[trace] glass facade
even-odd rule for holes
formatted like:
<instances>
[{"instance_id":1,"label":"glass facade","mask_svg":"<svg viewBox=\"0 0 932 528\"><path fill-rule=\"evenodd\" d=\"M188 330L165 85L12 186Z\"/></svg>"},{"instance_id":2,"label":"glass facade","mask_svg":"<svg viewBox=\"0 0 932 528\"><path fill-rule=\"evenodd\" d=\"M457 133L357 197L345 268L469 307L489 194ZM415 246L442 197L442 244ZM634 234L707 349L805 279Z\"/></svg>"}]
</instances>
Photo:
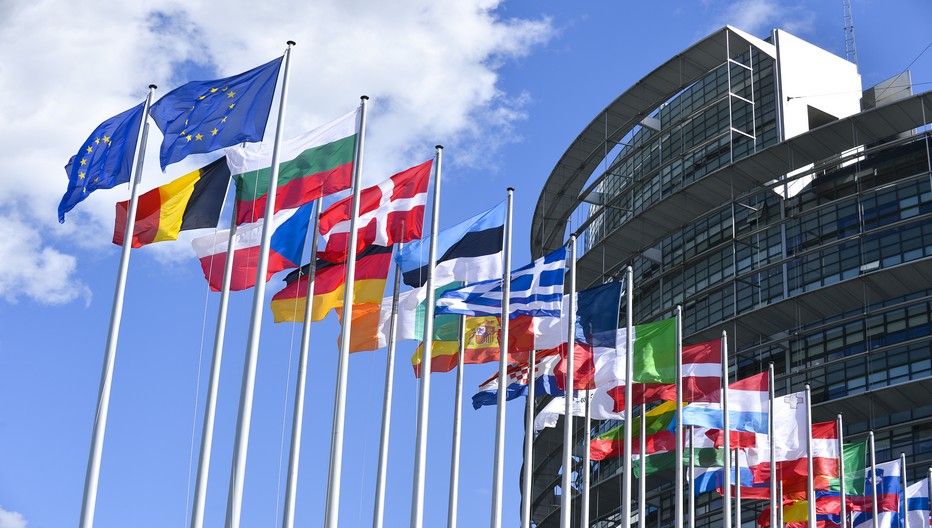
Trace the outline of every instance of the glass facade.
<instances>
[{"instance_id":1,"label":"glass facade","mask_svg":"<svg viewBox=\"0 0 932 528\"><path fill-rule=\"evenodd\" d=\"M875 432L878 462L907 455L909 479L922 478L932 461L932 400L913 399L905 394L932 394L932 283L926 278L932 275L932 134L926 126L879 143L836 154L791 177L812 179L802 192L787 198L779 193L779 183L764 185L750 193L742 193L701 217L669 230L668 235L630 261L635 273L635 318L638 323L669 317L674 306L684 305L684 340L710 330L736 332L743 320L741 337L730 337L732 376L740 379L766 370L769 363L774 363L777 395L800 391L809 383L814 405L814 421L828 421L844 410L846 440L861 440L870 429ZM661 125L636 127L612 161L598 189L603 197L600 205L588 207L591 220L583 246L588 250L628 229L627 222L684 187L725 166L779 142L775 60L755 48L735 56L671 98L651 114ZM560 526L562 431L544 430L535 439L532 515L538 527ZM592 463L591 526L618 527L623 457ZM648 479L647 527L673 526L672 473ZM721 526L721 497L708 494L697 499L697 527ZM747 330L747 326L779 311L788 323L776 334ZM743 526L753 526L765 503L748 501L744 506ZM618 424L594 421L590 435L596 435ZM578 420L576 439L587 437ZM808 309L792 313L802 298ZM577 440L576 452L582 453L583 441Z\"/></svg>"}]
</instances>

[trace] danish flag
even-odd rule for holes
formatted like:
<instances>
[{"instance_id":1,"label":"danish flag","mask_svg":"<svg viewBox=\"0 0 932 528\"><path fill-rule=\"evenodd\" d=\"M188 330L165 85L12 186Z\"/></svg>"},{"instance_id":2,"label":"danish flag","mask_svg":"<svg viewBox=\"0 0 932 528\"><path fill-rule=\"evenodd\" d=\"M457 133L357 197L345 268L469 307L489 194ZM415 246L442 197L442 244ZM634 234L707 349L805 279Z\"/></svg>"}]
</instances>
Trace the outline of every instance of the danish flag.
<instances>
[{"instance_id":1,"label":"danish flag","mask_svg":"<svg viewBox=\"0 0 932 528\"><path fill-rule=\"evenodd\" d=\"M427 198L427 192L432 164L432 160L401 172L375 186L364 189L360 193L359 212L357 220L357 254L369 245L390 246L398 242L407 242L421 237ZM325 250L321 257L332 262L345 262L348 248L352 199L352 195L335 203L320 215L319 232L327 241Z\"/></svg>"}]
</instances>

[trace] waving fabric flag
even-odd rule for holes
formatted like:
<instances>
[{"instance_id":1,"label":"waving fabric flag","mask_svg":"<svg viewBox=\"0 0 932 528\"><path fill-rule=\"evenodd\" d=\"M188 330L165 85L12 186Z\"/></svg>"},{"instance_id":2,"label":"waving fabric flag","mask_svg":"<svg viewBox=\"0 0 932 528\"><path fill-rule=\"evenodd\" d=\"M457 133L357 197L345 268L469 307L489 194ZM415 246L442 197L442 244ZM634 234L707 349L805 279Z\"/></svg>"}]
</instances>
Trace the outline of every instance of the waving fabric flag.
<instances>
[{"instance_id":1,"label":"waving fabric flag","mask_svg":"<svg viewBox=\"0 0 932 528\"><path fill-rule=\"evenodd\" d=\"M130 180L145 103L140 104L105 121L96 128L82 145L77 154L71 158L65 167L69 182L67 189L58 206L58 218L60 223L64 223L64 215L96 189L108 189Z\"/></svg>"},{"instance_id":2,"label":"waving fabric flag","mask_svg":"<svg viewBox=\"0 0 932 528\"><path fill-rule=\"evenodd\" d=\"M308 204L300 208L281 211L272 218L276 229L272 234L269 248L267 281L276 273L285 269L297 268L303 251L313 204ZM251 288L255 285L264 219L260 221L237 229L234 235L234 248L233 265L230 290L235 291ZM229 236L229 230L223 230L191 241L212 291L221 291Z\"/></svg>"},{"instance_id":3,"label":"waving fabric flag","mask_svg":"<svg viewBox=\"0 0 932 528\"><path fill-rule=\"evenodd\" d=\"M350 188L352 183L353 163L357 137L357 127L359 107L352 112L302 135L284 141L280 144L278 185L274 211L295 208L324 196ZM272 142L242 147L233 147L226 149L226 157L236 185L236 224L254 222L264 217L271 172Z\"/></svg>"},{"instance_id":4,"label":"waving fabric flag","mask_svg":"<svg viewBox=\"0 0 932 528\"><path fill-rule=\"evenodd\" d=\"M619 282L613 282L578 292L576 296L578 309L576 310L574 356L574 390L586 390L606 385L598 383L600 377L609 383L624 376L625 354L625 329L618 330L618 323L623 285ZM562 388L566 375L565 360L568 348L565 343L558 348L563 359L556 371L558 383Z\"/></svg>"},{"instance_id":5,"label":"waving fabric flag","mask_svg":"<svg viewBox=\"0 0 932 528\"><path fill-rule=\"evenodd\" d=\"M929 479L930 478L926 478L914 483L906 488L906 501L907 509L906 520L907 524L910 528L917 527L926 528L932 525L930 521Z\"/></svg>"},{"instance_id":6,"label":"waving fabric flag","mask_svg":"<svg viewBox=\"0 0 932 528\"><path fill-rule=\"evenodd\" d=\"M593 420L621 420L624 416L613 412L610 400L605 394L596 391L579 391L573 396L572 411L573 416L585 416L585 400L591 397L590 408L590 413ZM565 395L553 398L535 417L534 428L535 432L548 427L553 427L557 425L559 416L565 415Z\"/></svg>"},{"instance_id":7,"label":"waving fabric flag","mask_svg":"<svg viewBox=\"0 0 932 528\"><path fill-rule=\"evenodd\" d=\"M624 423L597 436L590 441L591 460L597 461L609 458L623 456ZM670 433L669 429L675 416L675 402L666 402L645 413L645 433L649 438L662 433ZM632 438L637 439L642 434L640 420L633 421ZM648 455L661 451L673 450L675 446L669 447L659 443L653 451L648 446ZM671 433L668 437L675 443L675 439ZM633 449L640 448L633 445ZM635 449L634 453L640 453Z\"/></svg>"},{"instance_id":8,"label":"waving fabric flag","mask_svg":"<svg viewBox=\"0 0 932 528\"><path fill-rule=\"evenodd\" d=\"M371 246L358 256L355 266L355 281L353 289L353 303L380 305L381 303L391 262L392 247ZM346 263L333 263L318 258L315 273L311 320L315 322L324 319L331 310L342 308L345 294ZM271 306L275 322L303 322L305 314L309 265L305 265L287 275L284 280L287 285L272 297Z\"/></svg>"},{"instance_id":9,"label":"waving fabric flag","mask_svg":"<svg viewBox=\"0 0 932 528\"><path fill-rule=\"evenodd\" d=\"M230 179L230 174L225 158L221 157L208 165L181 177L167 184L151 190L139 196L138 200L131 247L137 248L154 242L176 240L182 231L204 228L216 228ZM129 200L116 203L116 218L112 243L123 246L124 236L129 205Z\"/></svg>"},{"instance_id":10,"label":"waving fabric flag","mask_svg":"<svg viewBox=\"0 0 932 528\"><path fill-rule=\"evenodd\" d=\"M761 433L768 433L768 409L769 405L768 386L768 373L762 373L739 381L729 385L729 414L731 430ZM704 427L711 429L724 429L720 390L718 393L711 396L706 400L689 404L683 408L683 424Z\"/></svg>"},{"instance_id":11,"label":"waving fabric flag","mask_svg":"<svg viewBox=\"0 0 932 528\"><path fill-rule=\"evenodd\" d=\"M559 317L561 313L565 270L566 248L562 247L528 265L511 272L510 312L509 316L513 318L518 315ZM496 279L473 284L446 292L437 299L436 314L485 315L502 315L502 291L503 283L501 279Z\"/></svg>"},{"instance_id":12,"label":"waving fabric flag","mask_svg":"<svg viewBox=\"0 0 932 528\"><path fill-rule=\"evenodd\" d=\"M535 394L539 396L540 394L562 395L563 391L559 391L552 385L553 377L553 367L560 358L551 355L539 359L536 364L535 371ZM508 401L528 394L529 368L527 362L509 365L506 376L507 384L506 400ZM499 391L499 377L496 373L479 386L479 392L472 396L472 404L475 410L483 406L496 405Z\"/></svg>"},{"instance_id":13,"label":"waving fabric flag","mask_svg":"<svg viewBox=\"0 0 932 528\"><path fill-rule=\"evenodd\" d=\"M439 232L437 239L437 260L434 273L434 283L440 285L456 281L475 283L500 277L504 274L503 257L504 223L507 203L503 201L493 208L452 227ZM404 283L414 287L422 287L427 283L428 249L430 238L415 240L405 246L396 256L396 261L402 271Z\"/></svg>"},{"instance_id":14,"label":"waving fabric flag","mask_svg":"<svg viewBox=\"0 0 932 528\"><path fill-rule=\"evenodd\" d=\"M357 220L357 254L370 244L389 246L401 242L408 242L421 237L429 181L433 160L428 161L394 175L375 186L361 190L359 201L359 214ZM352 195L333 204L320 215L319 232L327 242L322 257L333 262L345 259L349 243L351 217Z\"/></svg>"},{"instance_id":15,"label":"waving fabric flag","mask_svg":"<svg viewBox=\"0 0 932 528\"><path fill-rule=\"evenodd\" d=\"M280 57L261 66L235 76L214 80L189 82L168 93L151 106L150 114L164 135L160 151L160 163L163 171L170 164L184 159L188 154L205 153L239 143L261 141L263 138L282 61Z\"/></svg>"}]
</instances>

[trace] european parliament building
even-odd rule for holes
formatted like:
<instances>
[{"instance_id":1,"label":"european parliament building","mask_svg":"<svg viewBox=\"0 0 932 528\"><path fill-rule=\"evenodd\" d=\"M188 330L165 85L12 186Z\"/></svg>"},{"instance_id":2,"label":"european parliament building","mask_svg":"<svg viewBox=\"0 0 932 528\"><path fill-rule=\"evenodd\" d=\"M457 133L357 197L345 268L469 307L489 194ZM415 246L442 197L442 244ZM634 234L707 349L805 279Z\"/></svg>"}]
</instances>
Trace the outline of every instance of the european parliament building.
<instances>
[{"instance_id":1,"label":"european parliament building","mask_svg":"<svg viewBox=\"0 0 932 528\"><path fill-rule=\"evenodd\" d=\"M932 92L914 94L908 72L865 90L855 65L779 29L763 40L726 26L667 61L615 99L574 139L545 182L536 206L530 238L534 258L564 244L571 231L581 234L576 287L582 289L620 278L633 265L635 324L671 317L677 304L684 307L684 344L713 340L727 330L732 380L764 371L774 363L778 396L812 387L814 422L833 420L843 413L845 440L862 440L870 429L875 431L878 463L906 454L909 480L923 476L932 462L932 134ZM562 421L556 429L544 429L534 440L532 518L537 527L559 527L562 443ZM621 472L622 457L591 465L591 526L620 526ZM673 512L672 473L649 476L646 511L631 516L645 515L649 527L671 526ZM706 494L697 500L697 527L721 527L721 498ZM744 503L743 526L752 526L764 503ZM581 454L586 437L582 420L576 419L576 452ZM592 436L618 424L593 422ZM584 467L569 468L578 476Z\"/></svg>"}]
</instances>

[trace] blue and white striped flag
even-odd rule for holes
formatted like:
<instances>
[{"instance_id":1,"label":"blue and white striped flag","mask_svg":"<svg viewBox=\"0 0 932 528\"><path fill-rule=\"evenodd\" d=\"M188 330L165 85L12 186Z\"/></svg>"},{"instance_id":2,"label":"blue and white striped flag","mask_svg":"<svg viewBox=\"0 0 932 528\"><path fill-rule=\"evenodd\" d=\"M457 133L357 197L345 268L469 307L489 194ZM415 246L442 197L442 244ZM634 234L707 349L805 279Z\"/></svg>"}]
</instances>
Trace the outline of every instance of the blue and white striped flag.
<instances>
[{"instance_id":1,"label":"blue and white striped flag","mask_svg":"<svg viewBox=\"0 0 932 528\"><path fill-rule=\"evenodd\" d=\"M565 270L566 248L562 247L511 273L510 318L520 315L559 317L561 313ZM503 279L495 279L471 284L461 288L449 290L437 299L436 314L458 314L472 316L502 316Z\"/></svg>"}]
</instances>

